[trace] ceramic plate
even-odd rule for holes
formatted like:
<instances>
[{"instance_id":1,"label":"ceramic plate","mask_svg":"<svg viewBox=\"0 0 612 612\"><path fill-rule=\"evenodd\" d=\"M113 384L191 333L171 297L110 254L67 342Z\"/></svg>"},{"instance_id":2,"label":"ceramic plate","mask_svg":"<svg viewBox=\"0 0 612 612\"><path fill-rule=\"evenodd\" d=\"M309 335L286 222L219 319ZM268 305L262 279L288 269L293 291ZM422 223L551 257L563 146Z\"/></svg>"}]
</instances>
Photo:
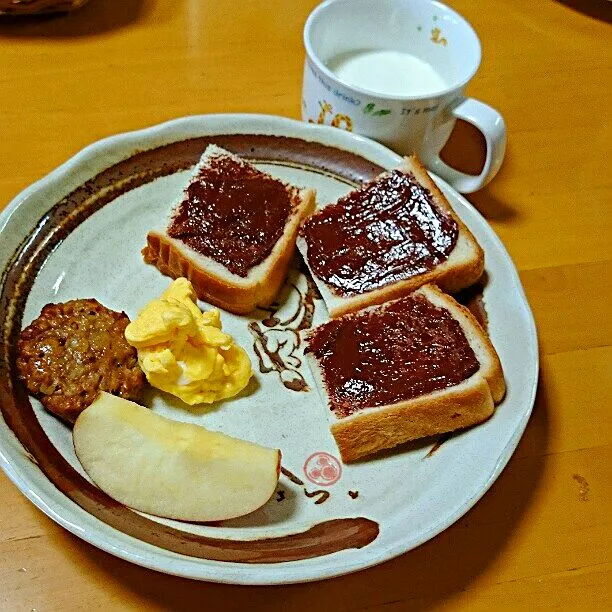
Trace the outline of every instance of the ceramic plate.
<instances>
[{"instance_id":1,"label":"ceramic plate","mask_svg":"<svg viewBox=\"0 0 612 612\"><path fill-rule=\"evenodd\" d=\"M29 398L15 376L15 347L20 329L37 316L45 303L95 297L106 306L134 317L139 309L166 288L170 280L143 262L140 252L148 229L159 224L185 181L186 173L210 141L238 153L272 174L296 184L316 188L319 205L335 199L361 182L400 162L396 154L373 142L340 130L274 117L250 115L214 115L184 118L144 130L108 138L89 147L17 197L2 214L0 247L2 335L0 366L3 417L0 421L0 465L25 495L56 522L95 546L135 563L172 574L224 583L271 584L316 580L359 570L399 555L435 536L464 514L485 493L507 463L527 423L534 401L538 369L537 339L533 320L515 269L501 242L473 206L439 179L438 183L485 250L487 279L484 296L491 337L505 369L508 392L492 418L480 426L458 433L437 447L438 440L422 441L352 465L341 465L324 410L304 361L298 331L326 320L326 311L297 259L275 307L245 318L222 312L223 327L250 353L256 379L238 398L209 407L190 408L151 391L145 403L160 414L282 449L284 473L274 496L263 508L248 516L214 525L189 524L146 516L112 501L88 480L73 452L70 430Z\"/></svg>"}]
</instances>

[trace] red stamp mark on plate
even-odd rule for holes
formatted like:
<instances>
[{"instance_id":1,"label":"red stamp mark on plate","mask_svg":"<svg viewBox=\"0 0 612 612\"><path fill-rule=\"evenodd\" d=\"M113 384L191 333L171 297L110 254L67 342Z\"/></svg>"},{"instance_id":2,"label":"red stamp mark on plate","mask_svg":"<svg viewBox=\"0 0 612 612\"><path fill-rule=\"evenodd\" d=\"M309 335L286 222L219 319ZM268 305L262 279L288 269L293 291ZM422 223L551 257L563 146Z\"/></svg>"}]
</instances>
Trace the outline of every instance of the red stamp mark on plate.
<instances>
[{"instance_id":1,"label":"red stamp mark on plate","mask_svg":"<svg viewBox=\"0 0 612 612\"><path fill-rule=\"evenodd\" d=\"M335 457L329 453L320 451L313 454L306 460L303 469L307 479L316 484L322 486L329 486L335 483L340 479L342 472L342 467L340 461Z\"/></svg>"}]
</instances>

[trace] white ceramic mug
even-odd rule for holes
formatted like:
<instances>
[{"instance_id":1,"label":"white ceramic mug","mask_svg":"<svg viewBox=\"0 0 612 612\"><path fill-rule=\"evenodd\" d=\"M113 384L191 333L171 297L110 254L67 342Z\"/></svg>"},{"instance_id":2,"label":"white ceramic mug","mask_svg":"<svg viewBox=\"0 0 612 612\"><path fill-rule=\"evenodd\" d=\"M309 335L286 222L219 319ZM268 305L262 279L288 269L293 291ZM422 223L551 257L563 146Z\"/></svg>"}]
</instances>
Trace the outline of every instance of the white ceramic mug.
<instances>
[{"instance_id":1,"label":"white ceramic mug","mask_svg":"<svg viewBox=\"0 0 612 612\"><path fill-rule=\"evenodd\" d=\"M464 18L450 8L434 0L328 0L313 10L306 23L304 33L306 56L303 87L302 114L305 121L328 124L373 138L401 154L417 153L428 168L442 177L460 192L470 193L486 185L497 173L504 157L506 142L506 131L503 118L497 111L484 103L463 95L465 88L478 69L481 58L480 42L474 30ZM404 95L379 93L341 81L328 67L329 62L340 55L363 50L390 50L408 53L430 65L441 78L446 88L418 95ZM439 154L451 133L457 118L470 122L484 134L487 149L484 167L480 175L474 176L457 171L441 160Z\"/></svg>"}]
</instances>

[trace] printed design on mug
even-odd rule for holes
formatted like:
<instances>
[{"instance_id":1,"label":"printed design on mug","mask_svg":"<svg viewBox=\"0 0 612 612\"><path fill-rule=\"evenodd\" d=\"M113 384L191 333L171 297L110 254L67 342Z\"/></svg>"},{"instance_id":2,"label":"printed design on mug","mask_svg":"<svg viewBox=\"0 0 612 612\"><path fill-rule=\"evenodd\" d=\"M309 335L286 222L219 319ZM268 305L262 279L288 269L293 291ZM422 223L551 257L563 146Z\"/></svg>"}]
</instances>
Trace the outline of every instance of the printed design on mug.
<instances>
[{"instance_id":1,"label":"printed design on mug","mask_svg":"<svg viewBox=\"0 0 612 612\"><path fill-rule=\"evenodd\" d=\"M340 461L335 457L327 452L319 451L308 457L304 465L304 472L308 480L320 486L329 486L336 483L341 478L342 472L342 467Z\"/></svg>"},{"instance_id":2,"label":"printed design on mug","mask_svg":"<svg viewBox=\"0 0 612 612\"><path fill-rule=\"evenodd\" d=\"M431 41L437 44L440 44L444 46L447 46L448 42L446 38L442 37L441 36L441 32L440 28L433 28L431 32Z\"/></svg>"},{"instance_id":3,"label":"printed design on mug","mask_svg":"<svg viewBox=\"0 0 612 612\"><path fill-rule=\"evenodd\" d=\"M353 129L353 121L349 115L339 113L335 114L333 112L333 108L331 104L325 100L320 100L319 105L321 109L316 121L309 119L309 123L326 124L326 118L329 113L332 116L330 124L333 127L341 128L352 133Z\"/></svg>"},{"instance_id":4,"label":"printed design on mug","mask_svg":"<svg viewBox=\"0 0 612 612\"><path fill-rule=\"evenodd\" d=\"M363 114L368 114L372 116L384 116L388 115L392 113L391 109L375 109L376 104L372 103L368 103L363 109Z\"/></svg>"}]
</instances>

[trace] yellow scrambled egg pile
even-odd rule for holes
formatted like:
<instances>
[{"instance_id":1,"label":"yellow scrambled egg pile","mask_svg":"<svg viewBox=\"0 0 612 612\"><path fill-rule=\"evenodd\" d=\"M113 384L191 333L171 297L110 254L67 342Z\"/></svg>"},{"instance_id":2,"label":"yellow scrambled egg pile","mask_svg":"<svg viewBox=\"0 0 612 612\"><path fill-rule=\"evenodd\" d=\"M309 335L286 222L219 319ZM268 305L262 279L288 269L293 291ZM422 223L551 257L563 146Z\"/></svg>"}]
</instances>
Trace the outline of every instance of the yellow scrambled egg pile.
<instances>
[{"instance_id":1,"label":"yellow scrambled egg pile","mask_svg":"<svg viewBox=\"0 0 612 612\"><path fill-rule=\"evenodd\" d=\"M196 303L197 297L190 282L185 278L177 278L159 298L150 302L127 327L125 331L126 340L137 349L139 363L151 385L178 397L189 405L209 403L234 396L246 386L252 374L250 360L244 349L236 345L232 337L221 330L220 314L216 308L202 313Z\"/></svg>"}]
</instances>

